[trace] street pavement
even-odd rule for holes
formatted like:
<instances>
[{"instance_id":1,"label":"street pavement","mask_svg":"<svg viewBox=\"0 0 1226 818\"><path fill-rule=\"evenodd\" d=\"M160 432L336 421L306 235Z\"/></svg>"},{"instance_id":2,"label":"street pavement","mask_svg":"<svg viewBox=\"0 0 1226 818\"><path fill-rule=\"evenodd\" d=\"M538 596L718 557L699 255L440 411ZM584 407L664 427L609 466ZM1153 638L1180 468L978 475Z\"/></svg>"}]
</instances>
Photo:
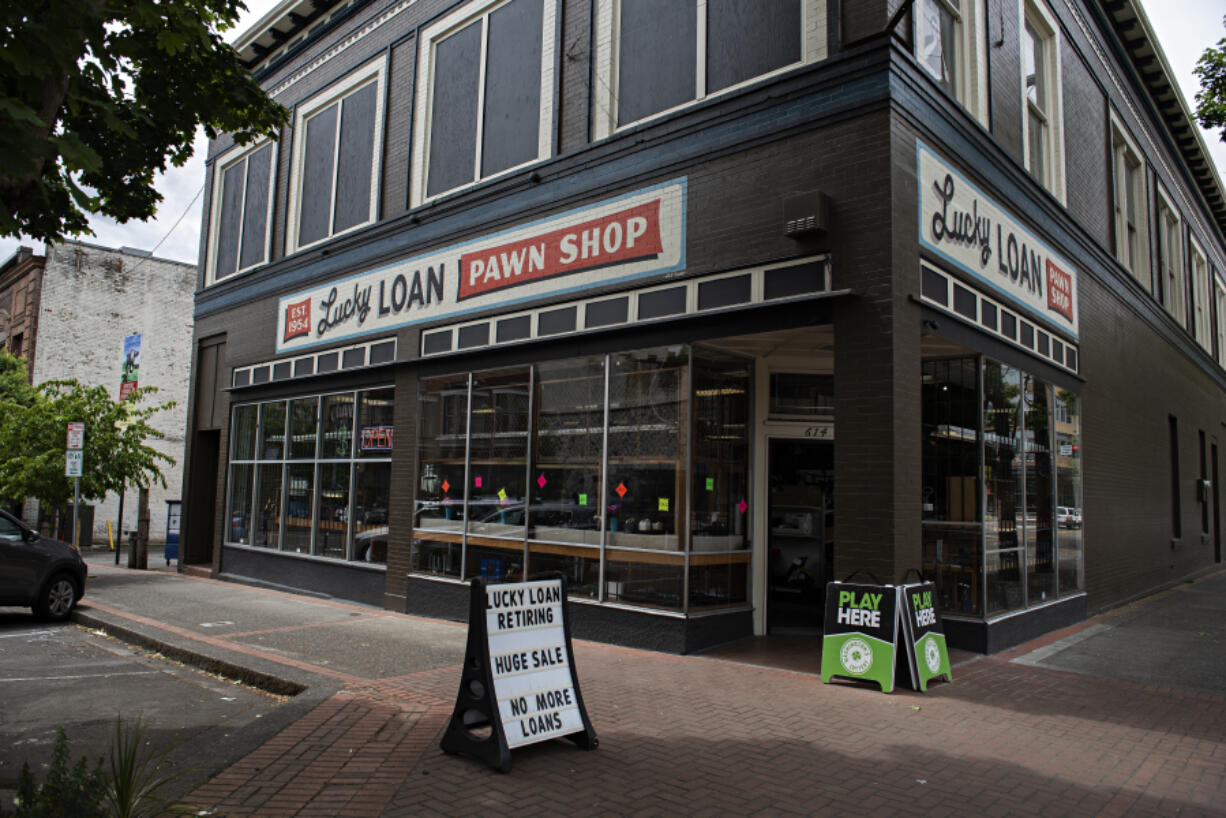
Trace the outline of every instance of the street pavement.
<instances>
[{"instance_id":1,"label":"street pavement","mask_svg":"<svg viewBox=\"0 0 1226 818\"><path fill-rule=\"evenodd\" d=\"M170 656L290 697L245 734L245 746L213 746L205 732L193 746L214 773L182 796L203 814L236 816L583 815L1226 815L1226 572L1222 570L997 656L956 655L952 684L932 683L927 694L844 683L822 685L816 675L818 641L756 639L696 656L677 656L576 641L575 666L600 748L587 752L562 739L515 750L511 773L499 774L470 759L444 754L437 746L457 696L466 626L407 616L368 607L174 573L117 568L92 556L91 587L77 614L78 621Z\"/></svg>"}]
</instances>

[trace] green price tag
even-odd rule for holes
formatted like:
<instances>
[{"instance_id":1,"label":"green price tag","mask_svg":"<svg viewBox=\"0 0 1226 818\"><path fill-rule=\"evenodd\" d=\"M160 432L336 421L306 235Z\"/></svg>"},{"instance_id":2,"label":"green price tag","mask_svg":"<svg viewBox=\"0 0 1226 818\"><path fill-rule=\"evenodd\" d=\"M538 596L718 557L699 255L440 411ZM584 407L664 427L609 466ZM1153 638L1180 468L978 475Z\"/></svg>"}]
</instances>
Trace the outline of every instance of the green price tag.
<instances>
[{"instance_id":1,"label":"green price tag","mask_svg":"<svg viewBox=\"0 0 1226 818\"><path fill-rule=\"evenodd\" d=\"M588 494L578 494L578 502L580 506L586 506L588 503Z\"/></svg>"},{"instance_id":2,"label":"green price tag","mask_svg":"<svg viewBox=\"0 0 1226 818\"><path fill-rule=\"evenodd\" d=\"M669 498L659 498L658 503L658 510L664 512L669 511Z\"/></svg>"},{"instance_id":3,"label":"green price tag","mask_svg":"<svg viewBox=\"0 0 1226 818\"><path fill-rule=\"evenodd\" d=\"M708 477L705 482L705 486L707 491L713 491L715 487L714 482L714 478Z\"/></svg>"}]
</instances>

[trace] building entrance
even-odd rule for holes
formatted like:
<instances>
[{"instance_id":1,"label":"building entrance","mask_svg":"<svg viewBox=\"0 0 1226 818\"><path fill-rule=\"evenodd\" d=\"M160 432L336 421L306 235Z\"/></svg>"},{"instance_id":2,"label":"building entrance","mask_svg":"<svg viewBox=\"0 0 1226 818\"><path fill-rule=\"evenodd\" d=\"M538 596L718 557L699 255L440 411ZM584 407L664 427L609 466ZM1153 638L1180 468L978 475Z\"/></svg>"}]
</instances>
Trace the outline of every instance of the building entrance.
<instances>
[{"instance_id":1,"label":"building entrance","mask_svg":"<svg viewBox=\"0 0 1226 818\"><path fill-rule=\"evenodd\" d=\"M833 442L786 438L770 438L769 443L768 478L768 577L767 630L773 634L815 634L821 632L825 585L831 578L833 562Z\"/></svg>"}]
</instances>

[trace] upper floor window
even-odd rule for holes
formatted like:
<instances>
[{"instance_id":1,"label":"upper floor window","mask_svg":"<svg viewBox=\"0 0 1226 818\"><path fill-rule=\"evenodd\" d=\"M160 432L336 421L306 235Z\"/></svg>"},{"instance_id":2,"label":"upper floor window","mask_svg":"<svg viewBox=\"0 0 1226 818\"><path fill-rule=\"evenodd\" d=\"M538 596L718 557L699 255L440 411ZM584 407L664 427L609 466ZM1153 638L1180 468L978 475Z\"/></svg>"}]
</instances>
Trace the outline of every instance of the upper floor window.
<instances>
[{"instance_id":1,"label":"upper floor window","mask_svg":"<svg viewBox=\"0 0 1226 818\"><path fill-rule=\"evenodd\" d=\"M1192 285L1192 304L1193 334L1197 342L1207 351L1212 352L1212 336L1210 320L1211 309L1209 299L1209 274L1206 256L1194 237L1189 242L1189 256Z\"/></svg>"},{"instance_id":2,"label":"upper floor window","mask_svg":"<svg viewBox=\"0 0 1226 818\"><path fill-rule=\"evenodd\" d=\"M551 126L553 114L556 12L555 0L511 0L503 2L482 1L465 6L425 31L419 53L416 134L413 150L413 204L550 156L552 147Z\"/></svg>"},{"instance_id":3,"label":"upper floor window","mask_svg":"<svg viewBox=\"0 0 1226 818\"><path fill-rule=\"evenodd\" d=\"M1220 281L1215 278L1214 283L1214 295L1217 320L1216 327L1216 357L1220 365L1226 367L1226 290Z\"/></svg>"},{"instance_id":4,"label":"upper floor window","mask_svg":"<svg viewBox=\"0 0 1226 818\"><path fill-rule=\"evenodd\" d=\"M1063 179L1062 109L1060 87L1059 40L1055 21L1041 4L1028 1L1023 6L1021 23L1022 83L1025 114L1023 118L1024 164L1031 174L1060 199L1064 198Z\"/></svg>"},{"instance_id":5,"label":"upper floor window","mask_svg":"<svg viewBox=\"0 0 1226 818\"><path fill-rule=\"evenodd\" d=\"M1160 296L1162 304L1181 326L1186 324L1184 271L1183 266L1181 219L1164 194L1160 189L1158 208L1158 251L1160 270Z\"/></svg>"},{"instance_id":6,"label":"upper floor window","mask_svg":"<svg viewBox=\"0 0 1226 818\"><path fill-rule=\"evenodd\" d=\"M1144 166L1134 145L1117 122L1113 119L1111 128L1112 150L1112 179L1114 208L1115 252L1117 258L1147 290L1151 287L1146 236L1148 231L1146 221Z\"/></svg>"},{"instance_id":7,"label":"upper floor window","mask_svg":"<svg viewBox=\"0 0 1226 818\"><path fill-rule=\"evenodd\" d=\"M978 11L981 4L974 0L917 0L915 8L915 46L917 59L941 86L982 122L986 123L986 64L980 58L978 44L983 40L980 30L981 18Z\"/></svg>"},{"instance_id":8,"label":"upper floor window","mask_svg":"<svg viewBox=\"0 0 1226 818\"><path fill-rule=\"evenodd\" d=\"M287 241L287 252L292 252L372 222L375 218L380 166L385 60L379 59L359 69L298 107L295 119Z\"/></svg>"},{"instance_id":9,"label":"upper floor window","mask_svg":"<svg viewBox=\"0 0 1226 818\"><path fill-rule=\"evenodd\" d=\"M595 139L604 137L623 127L739 86L775 72L824 58L826 3L819 0L675 0L598 0L596 28Z\"/></svg>"},{"instance_id":10,"label":"upper floor window","mask_svg":"<svg viewBox=\"0 0 1226 818\"><path fill-rule=\"evenodd\" d=\"M233 149L214 163L207 267L209 284L266 263L268 259L272 198L271 193L277 146L269 140L253 147Z\"/></svg>"}]
</instances>

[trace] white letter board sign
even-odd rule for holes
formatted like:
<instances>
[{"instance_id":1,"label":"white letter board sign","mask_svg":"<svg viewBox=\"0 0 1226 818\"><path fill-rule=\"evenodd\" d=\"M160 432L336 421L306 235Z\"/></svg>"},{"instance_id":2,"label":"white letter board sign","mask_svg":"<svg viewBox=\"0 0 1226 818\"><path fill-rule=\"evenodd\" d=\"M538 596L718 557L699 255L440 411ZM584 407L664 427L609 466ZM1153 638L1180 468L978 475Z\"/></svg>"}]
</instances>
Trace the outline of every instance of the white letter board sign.
<instances>
[{"instance_id":1,"label":"white letter board sign","mask_svg":"<svg viewBox=\"0 0 1226 818\"><path fill-rule=\"evenodd\" d=\"M567 737L584 749L595 749L598 743L586 713L575 674L566 604L565 579L560 577L529 582L488 584L479 578L472 579L469 633L459 694L453 714L441 744L443 751L476 756L503 773L510 770L510 749L554 738Z\"/></svg>"}]
</instances>

